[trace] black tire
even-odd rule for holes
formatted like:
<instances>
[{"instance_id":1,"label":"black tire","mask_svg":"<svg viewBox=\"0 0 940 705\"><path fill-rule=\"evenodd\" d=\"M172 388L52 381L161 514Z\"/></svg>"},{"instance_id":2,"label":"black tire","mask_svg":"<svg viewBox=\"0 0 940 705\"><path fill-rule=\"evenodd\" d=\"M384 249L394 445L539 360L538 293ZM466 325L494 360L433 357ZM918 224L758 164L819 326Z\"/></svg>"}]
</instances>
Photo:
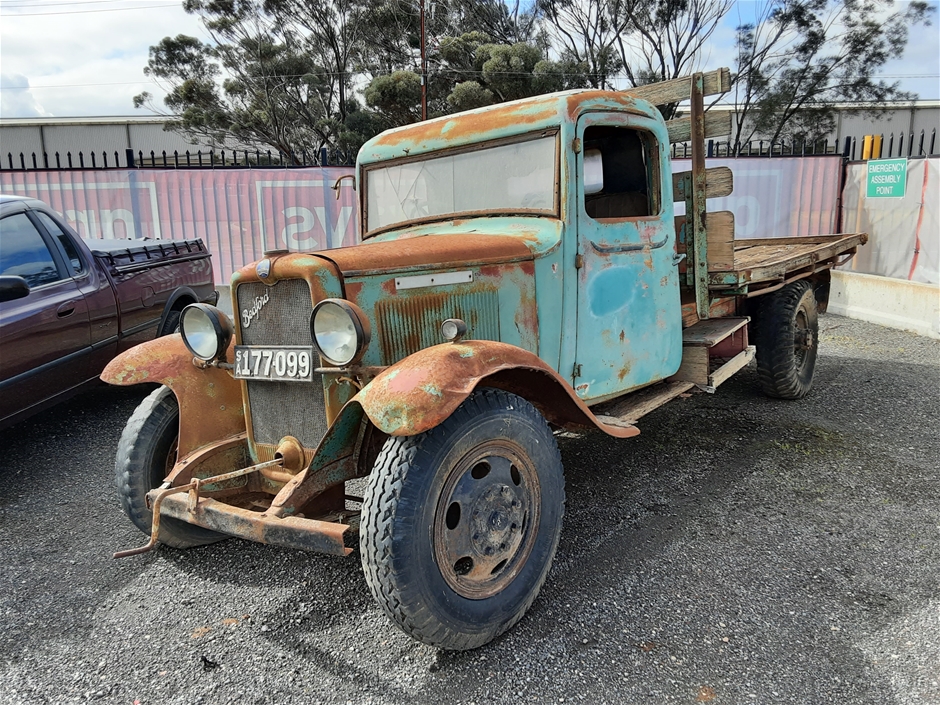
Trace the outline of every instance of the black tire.
<instances>
[{"instance_id":1,"label":"black tire","mask_svg":"<svg viewBox=\"0 0 940 705\"><path fill-rule=\"evenodd\" d=\"M144 399L127 422L118 445L115 468L115 480L121 507L130 520L149 537L152 527L152 512L146 505L146 493L161 484L175 462L179 423L179 408L174 393L162 385ZM228 536L163 515L161 519L159 542L175 548L187 548L219 541Z\"/></svg>"},{"instance_id":2,"label":"black tire","mask_svg":"<svg viewBox=\"0 0 940 705\"><path fill-rule=\"evenodd\" d=\"M756 323L756 353L759 378L764 393L771 397L787 399L799 399L808 394L812 387L818 347L818 314L814 291L809 282L802 280L788 284L778 291L766 296L758 312Z\"/></svg>"},{"instance_id":3,"label":"black tire","mask_svg":"<svg viewBox=\"0 0 940 705\"><path fill-rule=\"evenodd\" d=\"M553 435L542 415L523 398L500 390L484 389L475 391L448 419L432 430L413 437L390 437L385 443L370 476L363 503L360 536L361 559L369 588L386 613L404 632L424 643L456 651L477 648L514 626L532 604L546 578L558 544L564 510L564 478L560 455Z\"/></svg>"},{"instance_id":4,"label":"black tire","mask_svg":"<svg viewBox=\"0 0 940 705\"><path fill-rule=\"evenodd\" d=\"M166 335L169 335L178 331L181 315L181 309L179 310L174 309L166 313L166 317L161 327L157 337L162 337Z\"/></svg>"}]
</instances>

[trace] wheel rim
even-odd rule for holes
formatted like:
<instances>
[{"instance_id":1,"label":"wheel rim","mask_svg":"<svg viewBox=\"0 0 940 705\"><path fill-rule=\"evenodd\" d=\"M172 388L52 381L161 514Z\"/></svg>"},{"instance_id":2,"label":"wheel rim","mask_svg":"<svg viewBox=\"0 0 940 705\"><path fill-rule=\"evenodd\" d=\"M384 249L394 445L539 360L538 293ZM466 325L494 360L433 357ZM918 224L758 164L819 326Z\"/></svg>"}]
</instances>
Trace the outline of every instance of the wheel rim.
<instances>
[{"instance_id":1,"label":"wheel rim","mask_svg":"<svg viewBox=\"0 0 940 705\"><path fill-rule=\"evenodd\" d=\"M802 369L806 363L808 356L808 352L815 346L814 334L807 317L806 312L802 307L797 312L795 319L794 332L794 358L797 369Z\"/></svg>"},{"instance_id":2,"label":"wheel rim","mask_svg":"<svg viewBox=\"0 0 940 705\"><path fill-rule=\"evenodd\" d=\"M520 446L508 440L487 442L467 453L453 468L444 484L436 509L433 540L435 560L444 579L455 592L470 599L483 599L498 593L510 584L524 565L532 549L538 530L540 502L540 486L534 465Z\"/></svg>"},{"instance_id":3,"label":"wheel rim","mask_svg":"<svg viewBox=\"0 0 940 705\"><path fill-rule=\"evenodd\" d=\"M172 440L169 446L163 466L162 473L159 464L155 463L152 473L152 488L156 488L162 484L165 478L169 476L177 461L178 453L178 441L179 437L177 434Z\"/></svg>"}]
</instances>

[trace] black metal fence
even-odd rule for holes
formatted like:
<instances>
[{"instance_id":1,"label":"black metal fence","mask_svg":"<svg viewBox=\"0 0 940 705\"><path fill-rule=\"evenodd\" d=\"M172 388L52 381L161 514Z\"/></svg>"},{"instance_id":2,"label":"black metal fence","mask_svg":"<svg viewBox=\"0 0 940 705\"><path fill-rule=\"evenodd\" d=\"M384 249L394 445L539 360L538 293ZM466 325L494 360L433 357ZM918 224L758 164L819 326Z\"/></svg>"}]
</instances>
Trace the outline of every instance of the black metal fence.
<instances>
[{"instance_id":1,"label":"black metal fence","mask_svg":"<svg viewBox=\"0 0 940 705\"><path fill-rule=\"evenodd\" d=\"M270 150L207 150L162 152L125 149L123 157L119 151L83 152L28 154L7 152L0 162L0 170L57 170L131 168L227 168L351 166L355 164L355 154L323 148L314 152L300 151L286 154ZM775 142L757 140L744 143L709 139L706 144L706 158L839 155L851 161L863 158L863 138L845 137L840 149L839 140ZM886 139L883 134L873 141L871 158L935 156L937 131L935 127L930 132L889 134ZM672 144L671 157L676 158L691 158L691 142Z\"/></svg>"},{"instance_id":2,"label":"black metal fence","mask_svg":"<svg viewBox=\"0 0 940 705\"><path fill-rule=\"evenodd\" d=\"M321 148L317 151L309 152L303 150L286 154L270 150L206 150L161 152L125 149L123 155L117 150L96 152L70 151L38 154L34 152L28 155L22 152L16 155L8 151L0 162L0 170L58 170L128 168L245 168L272 167L294 168L303 167L346 166L355 164L355 154Z\"/></svg>"},{"instance_id":3,"label":"black metal fence","mask_svg":"<svg viewBox=\"0 0 940 705\"><path fill-rule=\"evenodd\" d=\"M839 155L851 161L863 158L863 147L864 137L845 137L841 146L838 139L811 141L772 142L763 140L740 142L706 140L706 158L727 157L761 157ZM873 136L870 159L932 156L936 155L936 127L929 134L923 129L918 136L915 132L894 134L890 133L886 139L884 134ZM672 144L672 158L691 158L691 142Z\"/></svg>"}]
</instances>

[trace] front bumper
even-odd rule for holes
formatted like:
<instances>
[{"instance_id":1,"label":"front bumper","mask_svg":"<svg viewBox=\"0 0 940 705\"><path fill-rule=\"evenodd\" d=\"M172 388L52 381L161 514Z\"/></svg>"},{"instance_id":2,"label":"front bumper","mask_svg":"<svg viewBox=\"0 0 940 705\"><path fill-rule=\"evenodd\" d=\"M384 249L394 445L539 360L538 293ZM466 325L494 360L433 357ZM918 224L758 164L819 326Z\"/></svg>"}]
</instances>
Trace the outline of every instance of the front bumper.
<instances>
[{"instance_id":1,"label":"front bumper","mask_svg":"<svg viewBox=\"0 0 940 705\"><path fill-rule=\"evenodd\" d=\"M351 527L347 524L289 516L278 516L241 508L207 497L200 497L193 508L190 504L190 498L182 493L164 497L160 515L181 520L218 532L266 544L343 556L348 555L353 550L344 545L344 534Z\"/></svg>"}]
</instances>

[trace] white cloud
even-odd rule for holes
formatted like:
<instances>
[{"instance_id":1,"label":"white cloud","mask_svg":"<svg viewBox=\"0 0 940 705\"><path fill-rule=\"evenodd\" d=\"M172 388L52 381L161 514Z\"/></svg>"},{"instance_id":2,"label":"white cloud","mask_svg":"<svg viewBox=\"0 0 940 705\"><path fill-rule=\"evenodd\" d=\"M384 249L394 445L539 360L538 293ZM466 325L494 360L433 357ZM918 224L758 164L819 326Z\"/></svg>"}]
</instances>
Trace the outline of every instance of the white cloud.
<instances>
[{"instance_id":1,"label":"white cloud","mask_svg":"<svg viewBox=\"0 0 940 705\"><path fill-rule=\"evenodd\" d=\"M31 111L29 105L11 96L24 90L7 90L4 77L1 116L6 117L23 117L42 114L64 117L79 116L142 114L133 108L132 97L145 89L156 95L158 105L165 94L142 73L147 62L149 47L168 35L185 34L205 38L205 34L195 17L186 14L180 5L151 8L155 5L166 5L165 0L123 0L105 5L74 2L63 6L62 0L55 0L56 4L45 5L37 3L11 10L4 7L0 24L0 59L5 75L17 75L27 81L34 101L45 112ZM103 8L120 11L86 12Z\"/></svg>"},{"instance_id":2,"label":"white cloud","mask_svg":"<svg viewBox=\"0 0 940 705\"><path fill-rule=\"evenodd\" d=\"M186 34L206 39L196 17L186 14L179 4L154 8L167 0L115 0L106 4L59 0L10 0L4 3L0 25L0 62L3 68L1 117L123 115L142 114L133 108L132 97L144 90L154 93L156 105L162 104L163 91L142 74L150 46L169 35ZM933 26L914 28L905 57L889 62L883 73L901 80L903 88L918 92L921 98L940 98L940 36L935 13ZM753 7L740 1L710 39L699 67L703 69L734 65L734 26L748 17Z\"/></svg>"},{"instance_id":3,"label":"white cloud","mask_svg":"<svg viewBox=\"0 0 940 705\"><path fill-rule=\"evenodd\" d=\"M20 74L5 74L0 74L0 116L42 117L50 115L31 93L28 78Z\"/></svg>"}]
</instances>

